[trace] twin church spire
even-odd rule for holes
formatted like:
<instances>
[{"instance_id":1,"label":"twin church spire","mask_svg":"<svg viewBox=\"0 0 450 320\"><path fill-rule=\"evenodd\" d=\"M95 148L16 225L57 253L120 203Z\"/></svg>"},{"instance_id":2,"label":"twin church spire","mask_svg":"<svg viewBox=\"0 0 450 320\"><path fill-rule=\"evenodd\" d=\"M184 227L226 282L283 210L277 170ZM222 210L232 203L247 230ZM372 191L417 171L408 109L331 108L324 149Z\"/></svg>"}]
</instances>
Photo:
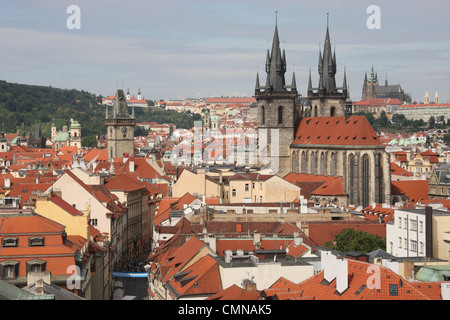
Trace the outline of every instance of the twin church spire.
<instances>
[{"instance_id":1,"label":"twin church spire","mask_svg":"<svg viewBox=\"0 0 450 320\"><path fill-rule=\"evenodd\" d=\"M342 87L337 87L335 77L337 71L336 50L332 50L329 31L329 23L328 18L329 12L327 12L327 26L323 53L320 47L319 52L318 70L319 76L319 86L313 89L310 70L308 85L308 95L313 94L313 90L320 94L325 95L336 94L340 90L339 94L347 96L347 84L346 73L344 69L344 77ZM265 87L260 85L259 75L257 73L256 87L256 91L264 90L265 92L274 91L280 92L288 89L297 90L296 86L295 71L293 73L291 86L287 86L285 81L286 65L286 56L285 49L281 50L277 22L276 18L275 28L271 51L267 50L265 69L267 75Z\"/></svg>"},{"instance_id":2,"label":"twin church spire","mask_svg":"<svg viewBox=\"0 0 450 320\"><path fill-rule=\"evenodd\" d=\"M277 10L276 15L275 29L273 38L271 51L267 50L265 66L265 70L267 74L266 83L264 87L261 87L259 81L259 76L257 73L256 90L259 91L262 89L267 93L272 92L278 92L287 91L288 87L292 90L296 90L295 72L293 75L292 82L291 86L286 86L285 75L287 67L285 49L281 50L278 30L277 23Z\"/></svg>"}]
</instances>

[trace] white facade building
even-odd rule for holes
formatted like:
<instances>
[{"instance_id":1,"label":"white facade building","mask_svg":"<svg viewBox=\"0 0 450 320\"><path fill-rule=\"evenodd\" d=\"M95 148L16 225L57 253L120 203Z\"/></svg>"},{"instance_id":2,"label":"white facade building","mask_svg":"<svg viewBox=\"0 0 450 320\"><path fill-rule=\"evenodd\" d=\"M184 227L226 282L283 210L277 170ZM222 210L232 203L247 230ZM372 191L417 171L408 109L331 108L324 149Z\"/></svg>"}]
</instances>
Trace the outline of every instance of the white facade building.
<instances>
[{"instance_id":1,"label":"white facade building","mask_svg":"<svg viewBox=\"0 0 450 320\"><path fill-rule=\"evenodd\" d=\"M395 218L393 222L387 224L386 231L386 238L387 252L397 257L427 257L427 251L426 249L427 239L426 227L427 223L425 209L416 209L412 210L395 210Z\"/></svg>"}]
</instances>

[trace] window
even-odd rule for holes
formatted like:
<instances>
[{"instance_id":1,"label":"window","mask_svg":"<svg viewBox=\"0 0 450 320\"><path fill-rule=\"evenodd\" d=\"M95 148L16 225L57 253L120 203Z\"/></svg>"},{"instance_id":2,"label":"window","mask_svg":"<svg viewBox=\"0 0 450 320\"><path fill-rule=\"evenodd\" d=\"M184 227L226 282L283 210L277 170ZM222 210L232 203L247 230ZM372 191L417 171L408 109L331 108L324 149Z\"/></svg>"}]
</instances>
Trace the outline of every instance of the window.
<instances>
[{"instance_id":1,"label":"window","mask_svg":"<svg viewBox=\"0 0 450 320\"><path fill-rule=\"evenodd\" d=\"M422 242L420 242L420 254L423 254L424 252L424 243Z\"/></svg>"},{"instance_id":2,"label":"window","mask_svg":"<svg viewBox=\"0 0 450 320\"><path fill-rule=\"evenodd\" d=\"M252 188L255 189L255 183L252 183Z\"/></svg>"},{"instance_id":3,"label":"window","mask_svg":"<svg viewBox=\"0 0 450 320\"><path fill-rule=\"evenodd\" d=\"M260 190L262 190L262 183L260 183Z\"/></svg>"},{"instance_id":4,"label":"window","mask_svg":"<svg viewBox=\"0 0 450 320\"><path fill-rule=\"evenodd\" d=\"M410 219L410 222L411 226L410 230L415 231L417 231L417 220Z\"/></svg>"},{"instance_id":5,"label":"window","mask_svg":"<svg viewBox=\"0 0 450 320\"><path fill-rule=\"evenodd\" d=\"M91 219L91 225L93 226L97 226L98 224L98 220L96 219Z\"/></svg>"},{"instance_id":6,"label":"window","mask_svg":"<svg viewBox=\"0 0 450 320\"><path fill-rule=\"evenodd\" d=\"M402 224L402 218L400 217L398 218L399 228L401 228Z\"/></svg>"},{"instance_id":7,"label":"window","mask_svg":"<svg viewBox=\"0 0 450 320\"><path fill-rule=\"evenodd\" d=\"M423 233L423 221L419 221L419 232Z\"/></svg>"},{"instance_id":8,"label":"window","mask_svg":"<svg viewBox=\"0 0 450 320\"><path fill-rule=\"evenodd\" d=\"M232 196L235 197L236 197L236 189L233 189L232 192Z\"/></svg>"},{"instance_id":9,"label":"window","mask_svg":"<svg viewBox=\"0 0 450 320\"><path fill-rule=\"evenodd\" d=\"M262 196L260 196L260 203L264 202L262 200Z\"/></svg>"},{"instance_id":10,"label":"window","mask_svg":"<svg viewBox=\"0 0 450 320\"><path fill-rule=\"evenodd\" d=\"M284 107L280 106L278 108L278 124L283 124L283 108Z\"/></svg>"},{"instance_id":11,"label":"window","mask_svg":"<svg viewBox=\"0 0 450 320\"><path fill-rule=\"evenodd\" d=\"M249 190L249 185L247 182L245 185L245 191L248 192Z\"/></svg>"},{"instance_id":12,"label":"window","mask_svg":"<svg viewBox=\"0 0 450 320\"><path fill-rule=\"evenodd\" d=\"M409 241L411 242L411 251L416 252L417 252L417 241L413 240Z\"/></svg>"},{"instance_id":13,"label":"window","mask_svg":"<svg viewBox=\"0 0 450 320\"><path fill-rule=\"evenodd\" d=\"M31 237L33 238L29 238L29 246L43 246L45 245L45 241L43 237Z\"/></svg>"},{"instance_id":14,"label":"window","mask_svg":"<svg viewBox=\"0 0 450 320\"><path fill-rule=\"evenodd\" d=\"M8 279L17 278L19 274L19 261L7 260L6 261L0 262L0 269L1 273L0 274L1 278L6 279Z\"/></svg>"},{"instance_id":15,"label":"window","mask_svg":"<svg viewBox=\"0 0 450 320\"><path fill-rule=\"evenodd\" d=\"M369 204L370 182L370 176L369 174L370 170L369 161L369 157L365 154L362 159L362 199L363 207L367 207Z\"/></svg>"},{"instance_id":16,"label":"window","mask_svg":"<svg viewBox=\"0 0 450 320\"><path fill-rule=\"evenodd\" d=\"M402 246L402 239L403 238L399 237L399 246L398 246L401 250Z\"/></svg>"},{"instance_id":17,"label":"window","mask_svg":"<svg viewBox=\"0 0 450 320\"><path fill-rule=\"evenodd\" d=\"M17 247L18 245L18 238L14 238L11 237L7 238L3 238L2 241L2 247Z\"/></svg>"},{"instance_id":18,"label":"window","mask_svg":"<svg viewBox=\"0 0 450 320\"><path fill-rule=\"evenodd\" d=\"M30 272L42 272L46 271L46 261L39 259L32 259L34 260L27 261L26 264L26 269L27 273Z\"/></svg>"}]
</instances>

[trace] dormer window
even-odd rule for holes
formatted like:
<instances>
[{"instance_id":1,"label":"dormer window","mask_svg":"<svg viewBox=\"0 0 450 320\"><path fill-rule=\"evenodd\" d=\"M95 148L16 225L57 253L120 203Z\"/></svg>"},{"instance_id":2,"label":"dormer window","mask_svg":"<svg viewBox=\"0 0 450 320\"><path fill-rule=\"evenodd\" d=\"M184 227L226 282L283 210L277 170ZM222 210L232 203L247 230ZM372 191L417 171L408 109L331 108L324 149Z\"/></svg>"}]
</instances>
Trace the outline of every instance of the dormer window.
<instances>
[{"instance_id":1,"label":"dormer window","mask_svg":"<svg viewBox=\"0 0 450 320\"><path fill-rule=\"evenodd\" d=\"M45 238L43 237L31 237L33 238L29 238L29 246L44 246L45 244Z\"/></svg>"},{"instance_id":2,"label":"dormer window","mask_svg":"<svg viewBox=\"0 0 450 320\"><path fill-rule=\"evenodd\" d=\"M9 237L7 238L3 238L2 241L2 247L17 247L18 245L18 238Z\"/></svg>"}]
</instances>

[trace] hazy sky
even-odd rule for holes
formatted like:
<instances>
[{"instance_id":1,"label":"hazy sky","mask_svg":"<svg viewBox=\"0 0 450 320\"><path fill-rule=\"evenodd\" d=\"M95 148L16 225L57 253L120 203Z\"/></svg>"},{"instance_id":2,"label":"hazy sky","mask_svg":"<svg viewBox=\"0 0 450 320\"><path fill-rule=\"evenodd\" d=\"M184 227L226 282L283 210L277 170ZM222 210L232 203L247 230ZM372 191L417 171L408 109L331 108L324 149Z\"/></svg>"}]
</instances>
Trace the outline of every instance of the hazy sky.
<instances>
[{"instance_id":1,"label":"hazy sky","mask_svg":"<svg viewBox=\"0 0 450 320\"><path fill-rule=\"evenodd\" d=\"M153 100L219 96L253 96L257 71L260 75L261 83L265 82L264 66L268 42L272 40L275 22L275 10L278 9L278 27L282 48L286 49L288 69L286 79L289 84L294 70L300 93L306 94L309 67L313 73L313 86L317 86L317 68L319 44L323 47L327 20L326 11L330 11L329 19L331 40L336 46L338 72L336 79L338 85L342 84L343 70L346 65L352 100L360 100L365 70L370 72L372 65L378 73L379 82L384 83L387 73L390 84L399 84L418 101L422 101L426 89L432 97L437 89L442 102L450 101L450 2L446 0L413 1L357 0L327 1L269 0L169 0L129 1L103 0L41 0L37 1L1 0L0 5L0 79L10 82L79 89L102 95L114 94L118 85L136 95L139 88L145 98ZM380 9L381 29L369 29L366 22L373 14L365 12L370 5L377 5ZM71 4L80 7L80 29L69 29L66 24L73 14L65 12Z\"/></svg>"}]
</instances>

